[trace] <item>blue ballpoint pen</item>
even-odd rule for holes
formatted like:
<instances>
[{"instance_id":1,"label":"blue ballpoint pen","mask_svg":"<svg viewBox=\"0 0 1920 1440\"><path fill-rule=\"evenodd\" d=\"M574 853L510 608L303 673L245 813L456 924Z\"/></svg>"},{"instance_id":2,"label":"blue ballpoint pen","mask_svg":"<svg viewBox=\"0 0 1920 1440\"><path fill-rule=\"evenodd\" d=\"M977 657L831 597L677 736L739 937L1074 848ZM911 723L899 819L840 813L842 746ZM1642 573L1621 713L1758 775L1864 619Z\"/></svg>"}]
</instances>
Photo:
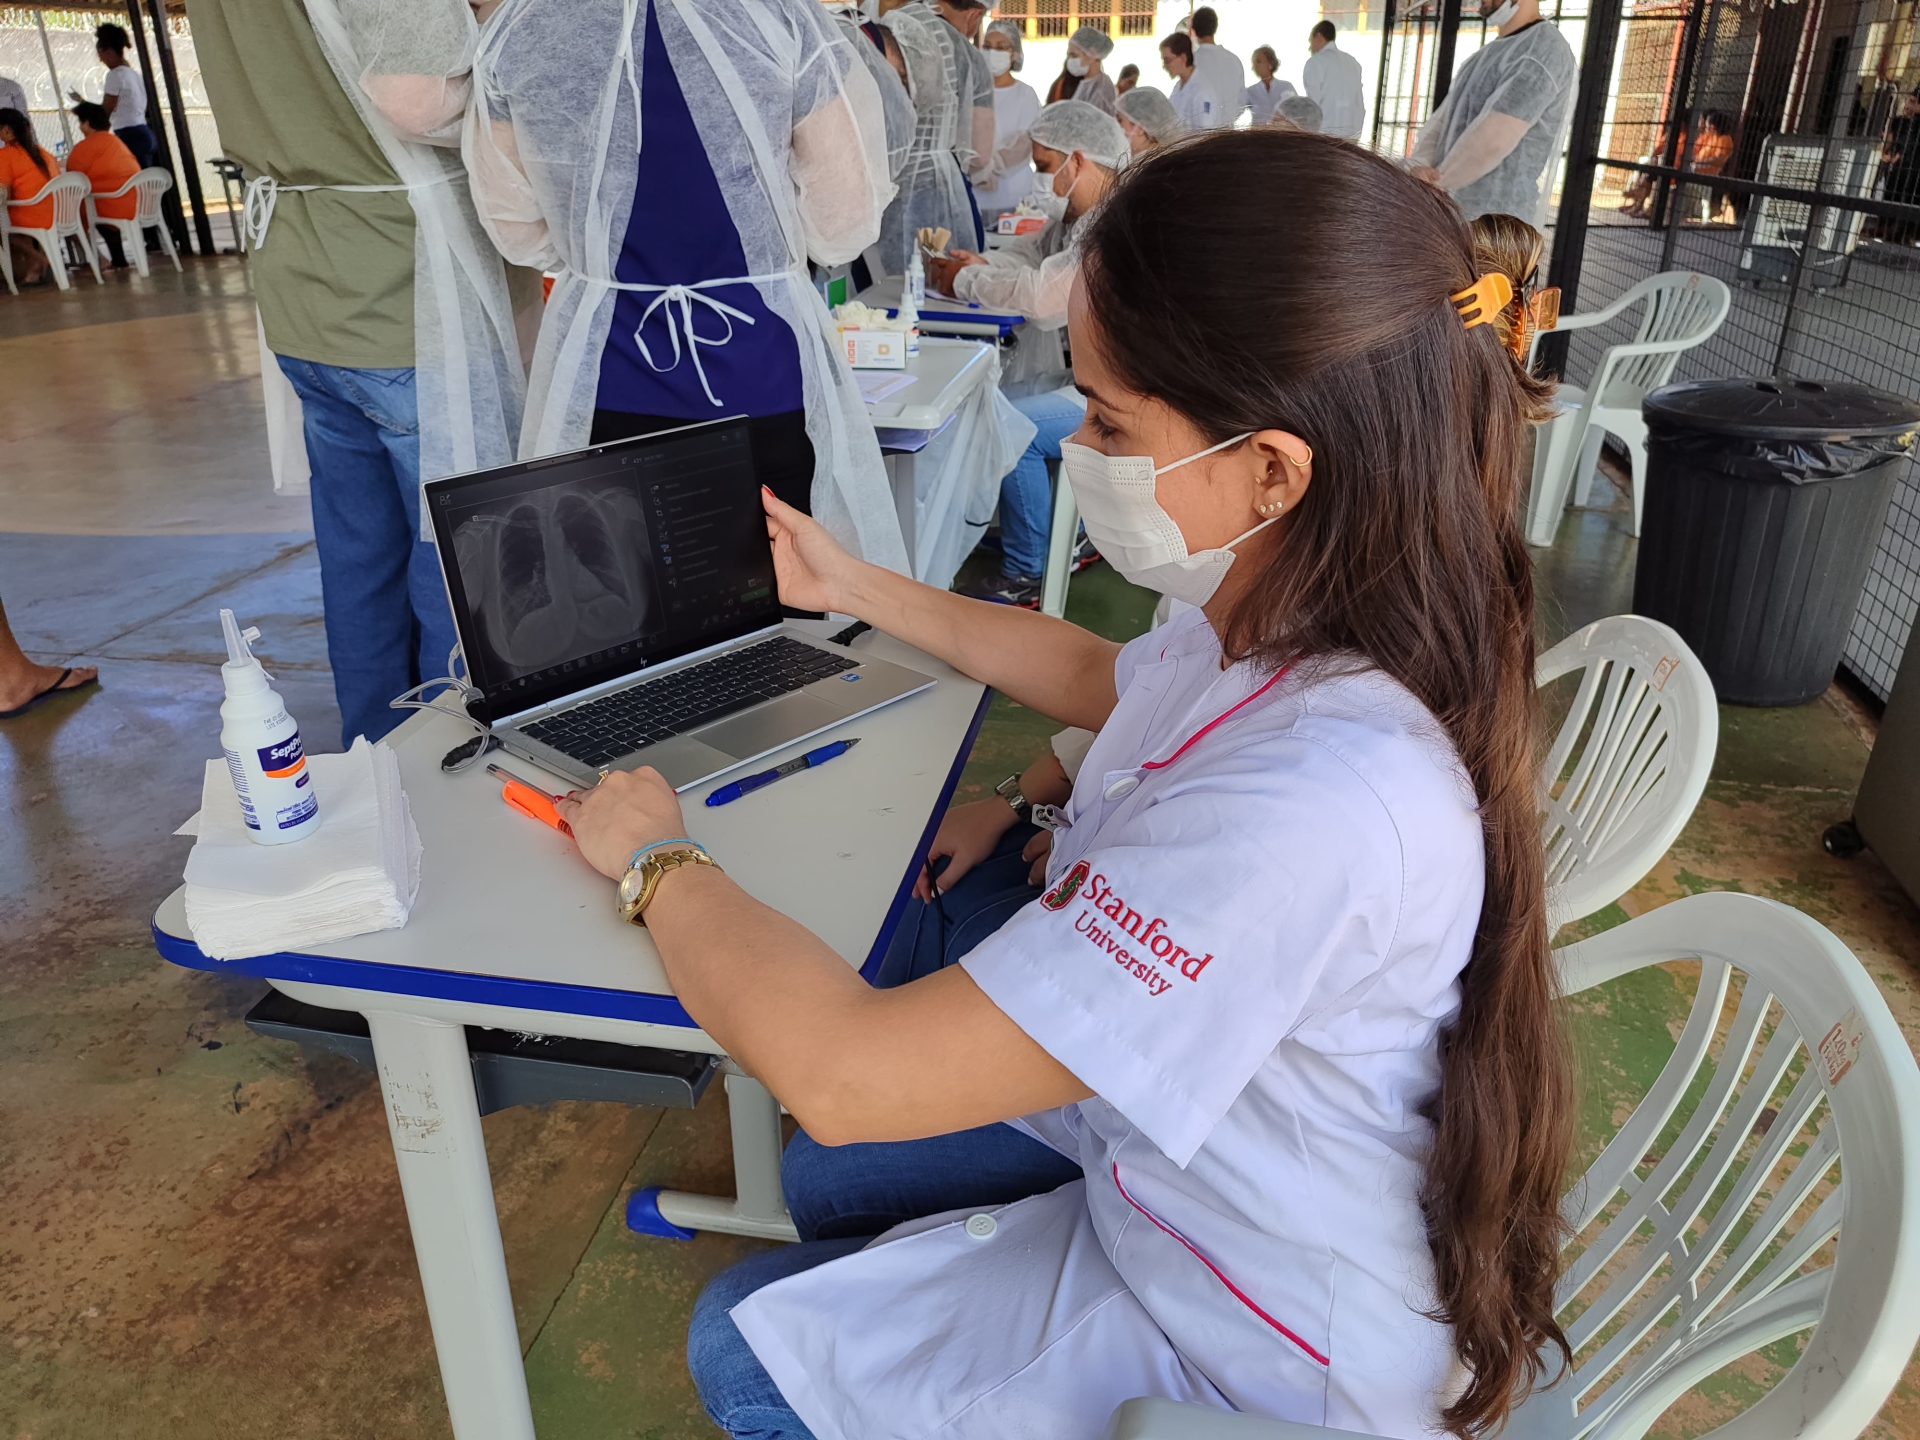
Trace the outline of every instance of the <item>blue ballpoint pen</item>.
<instances>
[{"instance_id":1,"label":"blue ballpoint pen","mask_svg":"<svg viewBox=\"0 0 1920 1440\"><path fill-rule=\"evenodd\" d=\"M845 753L860 742L858 737L831 743L802 755L773 769L745 777L717 788L707 796L705 804L710 807L725 805L788 776L823 764Z\"/></svg>"}]
</instances>

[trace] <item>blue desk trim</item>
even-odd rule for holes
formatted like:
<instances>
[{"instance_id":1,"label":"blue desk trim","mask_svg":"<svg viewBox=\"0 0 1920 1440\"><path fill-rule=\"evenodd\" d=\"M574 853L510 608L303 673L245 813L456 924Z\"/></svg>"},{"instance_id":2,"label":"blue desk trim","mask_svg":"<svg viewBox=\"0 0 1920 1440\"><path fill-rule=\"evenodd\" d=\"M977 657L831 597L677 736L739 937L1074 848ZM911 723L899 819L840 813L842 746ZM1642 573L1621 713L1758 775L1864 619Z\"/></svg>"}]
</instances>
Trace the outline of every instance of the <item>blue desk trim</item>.
<instances>
[{"instance_id":1,"label":"blue desk trim","mask_svg":"<svg viewBox=\"0 0 1920 1440\"><path fill-rule=\"evenodd\" d=\"M676 998L671 996L372 963L296 953L281 953L231 961L212 960L189 940L162 931L151 926L156 949L164 959L183 968L346 989L354 989L473 1004L547 1011L691 1029L700 1028ZM985 689L908 870L885 917L879 936L860 972L869 982L875 979L908 902L919 863L946 811L990 705L993 692Z\"/></svg>"}]
</instances>

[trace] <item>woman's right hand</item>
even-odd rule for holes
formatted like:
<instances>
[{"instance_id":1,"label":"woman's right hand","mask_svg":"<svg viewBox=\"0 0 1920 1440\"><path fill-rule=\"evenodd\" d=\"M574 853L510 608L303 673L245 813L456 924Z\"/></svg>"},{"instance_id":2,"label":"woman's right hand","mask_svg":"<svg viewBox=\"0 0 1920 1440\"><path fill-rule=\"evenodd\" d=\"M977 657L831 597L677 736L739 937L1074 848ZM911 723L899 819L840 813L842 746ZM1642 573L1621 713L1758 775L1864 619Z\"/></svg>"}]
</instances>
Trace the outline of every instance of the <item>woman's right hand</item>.
<instances>
[{"instance_id":1,"label":"woman's right hand","mask_svg":"<svg viewBox=\"0 0 1920 1440\"><path fill-rule=\"evenodd\" d=\"M1018 818L1005 800L996 797L951 807L941 821L921 871L915 882L914 896L925 904L934 898L936 882L941 893L950 891L970 870L990 856L1004 835L1012 828ZM932 874L934 863L944 858L949 863L936 879Z\"/></svg>"},{"instance_id":2,"label":"woman's right hand","mask_svg":"<svg viewBox=\"0 0 1920 1440\"><path fill-rule=\"evenodd\" d=\"M772 547L779 598L786 606L797 610L852 614L852 594L861 563L845 551L822 526L808 516L779 500L769 489L761 487Z\"/></svg>"}]
</instances>

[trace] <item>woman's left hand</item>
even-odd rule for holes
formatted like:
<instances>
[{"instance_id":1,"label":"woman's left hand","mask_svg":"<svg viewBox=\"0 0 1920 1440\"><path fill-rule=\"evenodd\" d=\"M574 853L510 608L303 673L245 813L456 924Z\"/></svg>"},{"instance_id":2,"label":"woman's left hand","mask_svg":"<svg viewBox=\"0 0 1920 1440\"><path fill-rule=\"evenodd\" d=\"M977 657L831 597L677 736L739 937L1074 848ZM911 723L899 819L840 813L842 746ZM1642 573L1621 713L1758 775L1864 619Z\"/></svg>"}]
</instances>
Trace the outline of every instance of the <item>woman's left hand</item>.
<instances>
[{"instance_id":1,"label":"woman's left hand","mask_svg":"<svg viewBox=\"0 0 1920 1440\"><path fill-rule=\"evenodd\" d=\"M648 767L631 772L610 772L593 790L573 792L559 800L557 810L570 827L579 851L594 868L615 881L624 876L633 852L649 844L688 834L677 794L658 772Z\"/></svg>"}]
</instances>

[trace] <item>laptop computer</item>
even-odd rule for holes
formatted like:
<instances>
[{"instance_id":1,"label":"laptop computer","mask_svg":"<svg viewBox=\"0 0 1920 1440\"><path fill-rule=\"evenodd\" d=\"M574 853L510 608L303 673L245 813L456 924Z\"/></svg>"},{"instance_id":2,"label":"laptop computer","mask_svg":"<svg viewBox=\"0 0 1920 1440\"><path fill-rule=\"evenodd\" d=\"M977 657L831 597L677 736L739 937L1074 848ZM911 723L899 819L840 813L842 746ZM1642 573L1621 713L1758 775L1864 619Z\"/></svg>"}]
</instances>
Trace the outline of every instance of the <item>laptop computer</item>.
<instances>
[{"instance_id":1,"label":"laptop computer","mask_svg":"<svg viewBox=\"0 0 1920 1440\"><path fill-rule=\"evenodd\" d=\"M810 637L783 621L748 423L735 418L427 483L425 494L454 618L473 689L467 706L511 752L585 786L605 770L652 766L680 790L934 685L926 675Z\"/></svg>"}]
</instances>

